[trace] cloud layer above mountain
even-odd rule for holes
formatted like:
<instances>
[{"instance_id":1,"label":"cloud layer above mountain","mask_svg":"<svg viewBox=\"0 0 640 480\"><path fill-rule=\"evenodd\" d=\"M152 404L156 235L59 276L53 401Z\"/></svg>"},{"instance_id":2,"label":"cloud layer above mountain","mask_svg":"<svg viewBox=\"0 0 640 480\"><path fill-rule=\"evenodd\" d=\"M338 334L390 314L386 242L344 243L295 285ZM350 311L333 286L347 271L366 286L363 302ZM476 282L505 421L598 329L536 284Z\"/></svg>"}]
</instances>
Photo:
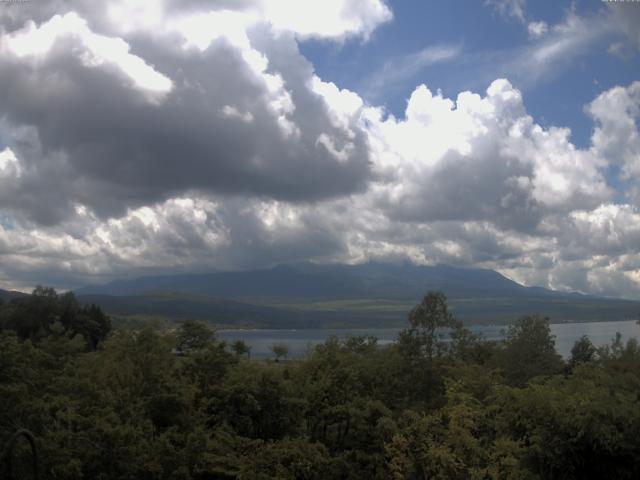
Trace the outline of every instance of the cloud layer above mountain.
<instances>
[{"instance_id":1,"label":"cloud layer above mountain","mask_svg":"<svg viewBox=\"0 0 640 480\"><path fill-rule=\"evenodd\" d=\"M380 25L393 20L392 10L381 0L335 0L313 3L257 0L165 2L35 2L0 12L0 178L0 283L20 288L42 282L65 288L115 277L155 272L253 268L294 261L357 262L375 259L493 267L523 283L602 294L640 298L640 132L640 81L603 91L584 108L595 126L589 147L574 146L569 128L539 125L528 112L521 92L505 78L494 79L484 92L461 92L451 99L423 84L415 87L402 117L395 118L384 107L367 104L359 95L319 77L299 48L299 41L366 42Z\"/></svg>"}]
</instances>

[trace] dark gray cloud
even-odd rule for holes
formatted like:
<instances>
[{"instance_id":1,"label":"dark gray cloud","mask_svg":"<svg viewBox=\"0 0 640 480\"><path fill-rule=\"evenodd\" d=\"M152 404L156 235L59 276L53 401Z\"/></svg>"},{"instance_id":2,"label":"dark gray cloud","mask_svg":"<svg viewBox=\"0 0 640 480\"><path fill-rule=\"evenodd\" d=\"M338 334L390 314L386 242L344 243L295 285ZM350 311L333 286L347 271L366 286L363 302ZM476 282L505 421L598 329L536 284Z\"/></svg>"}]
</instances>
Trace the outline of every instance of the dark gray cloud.
<instances>
[{"instance_id":1,"label":"dark gray cloud","mask_svg":"<svg viewBox=\"0 0 640 480\"><path fill-rule=\"evenodd\" d=\"M607 2L607 6L612 13L614 19L618 24L620 29L627 35L631 45L637 49L640 48L640 10L634 2Z\"/></svg>"},{"instance_id":2,"label":"dark gray cloud","mask_svg":"<svg viewBox=\"0 0 640 480\"><path fill-rule=\"evenodd\" d=\"M40 183L45 170L53 168L51 158L62 156L61 170L47 174L46 181L67 182L67 185L54 184L68 199L88 206L104 217L121 215L127 208L157 202L188 191L254 195L291 201L310 201L347 194L364 189L369 176L368 151L364 134L358 131L354 139L331 123L325 102L308 88L313 68L299 55L294 39L283 35L269 41L269 82L282 78L283 86L270 89L262 75L245 62L241 51L223 38L214 40L204 52L194 48L184 49L170 36L140 39L133 53L143 52L145 60L173 82L173 89L158 101L148 101L125 74L113 65L87 66L84 58L93 55L89 47L74 37L59 39L43 59L19 58L5 51L0 57L0 96L6 99L0 106L0 114L10 127L32 127L36 133L37 144L23 146L15 142L10 145L27 169L20 188L24 191ZM339 150L350 144L347 161L337 158L317 140L323 134L331 137ZM32 212L31 218L48 223L59 221L57 210L48 217L40 212ZM282 112L274 112L273 103L287 102L289 95L294 103ZM28 192L36 201L42 190L35 189ZM285 121L294 131L282 130ZM278 61L278 55L287 55L287 60Z\"/></svg>"},{"instance_id":3,"label":"dark gray cloud","mask_svg":"<svg viewBox=\"0 0 640 480\"><path fill-rule=\"evenodd\" d=\"M449 151L443 156L440 164L426 172L421 186L419 179L401 197L392 199L384 198L382 205L395 219L413 222L453 220L463 221L467 220L486 219L504 228L528 231L533 230L542 218L544 208L534 199L530 183L523 185L516 180L533 177L533 166L521 163L516 157L506 161L500 156L496 145L493 152L474 152L474 156L464 156L454 151Z\"/></svg>"}]
</instances>

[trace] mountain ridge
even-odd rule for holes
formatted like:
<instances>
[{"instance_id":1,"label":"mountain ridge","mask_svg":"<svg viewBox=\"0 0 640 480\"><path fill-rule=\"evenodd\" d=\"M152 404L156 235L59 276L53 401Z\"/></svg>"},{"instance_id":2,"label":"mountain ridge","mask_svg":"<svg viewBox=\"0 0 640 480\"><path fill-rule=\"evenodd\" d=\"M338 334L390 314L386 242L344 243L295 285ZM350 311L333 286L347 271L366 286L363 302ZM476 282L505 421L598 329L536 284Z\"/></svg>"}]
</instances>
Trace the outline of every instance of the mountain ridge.
<instances>
[{"instance_id":1,"label":"mountain ridge","mask_svg":"<svg viewBox=\"0 0 640 480\"><path fill-rule=\"evenodd\" d=\"M421 266L408 263L399 265L370 262L364 264L350 265L341 264L319 265L308 263L279 265L265 269L238 271L146 276L125 280L116 280L100 285L88 286L74 290L78 294L135 295L148 293L152 291L168 291L207 295L211 297L232 298L271 296L290 298L350 298L359 297L372 298L376 297L410 299L429 290L443 290L451 298L466 297L472 294L494 293L498 290L503 293L522 293L538 295L583 295L578 293L559 292L539 287L526 287L493 270L455 267L445 265Z\"/></svg>"},{"instance_id":2,"label":"mountain ridge","mask_svg":"<svg viewBox=\"0 0 640 480\"><path fill-rule=\"evenodd\" d=\"M4 300L5 301L9 301L16 298L20 298L29 295L22 292L17 291L13 290L9 290L1 289L0 287L0 299Z\"/></svg>"},{"instance_id":3,"label":"mountain ridge","mask_svg":"<svg viewBox=\"0 0 640 480\"><path fill-rule=\"evenodd\" d=\"M109 313L121 315L160 315L178 319L197 318L220 324L270 328L320 328L328 326L402 326L410 310L428 290L439 290L446 294L453 314L466 323L507 323L525 314L542 314L560 322L579 321L617 320L635 318L640 310L640 302L591 296L575 292L559 292L538 287L523 286L492 270L454 267L445 265L420 266L407 263L398 265L371 262L357 265L318 265L310 263L279 265L271 268L236 272L218 272L140 277L136 279L112 281L104 285L81 288L75 291L82 303L97 303Z\"/></svg>"}]
</instances>

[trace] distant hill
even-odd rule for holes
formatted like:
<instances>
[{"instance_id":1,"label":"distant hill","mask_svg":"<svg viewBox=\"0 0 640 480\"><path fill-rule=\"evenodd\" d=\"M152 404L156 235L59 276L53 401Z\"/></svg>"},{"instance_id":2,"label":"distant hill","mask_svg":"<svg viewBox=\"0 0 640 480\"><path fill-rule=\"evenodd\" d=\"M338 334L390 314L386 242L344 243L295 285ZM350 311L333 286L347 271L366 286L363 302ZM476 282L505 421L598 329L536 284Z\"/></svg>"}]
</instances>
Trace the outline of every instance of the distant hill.
<instances>
[{"instance_id":1,"label":"distant hill","mask_svg":"<svg viewBox=\"0 0 640 480\"><path fill-rule=\"evenodd\" d=\"M405 323L406 315L404 311L399 315L386 312L377 312L338 310L329 311L311 308L291 308L202 297L196 298L190 295L180 294L155 293L129 296L90 295L78 295L79 300L86 304L94 303L100 306L112 316L155 316L166 317L177 320L196 319L208 321L225 326L238 326L250 328L271 328L275 329L341 327L379 327L401 325Z\"/></svg>"},{"instance_id":2,"label":"distant hill","mask_svg":"<svg viewBox=\"0 0 640 480\"><path fill-rule=\"evenodd\" d=\"M537 287L525 287L492 270L437 266L395 265L371 262L359 265L317 265L308 263L241 272L223 272L144 277L130 280L120 280L97 286L84 287L75 291L82 301L97 303L110 313L124 315L154 314L177 318L198 318L223 323L278 328L294 328L330 326L389 326L404 325L409 311L428 290L441 290L448 296L453 312L467 323L505 323L525 314L537 313L550 316L553 321L585 321L635 319L640 311L640 302L601 298L572 293L557 292Z\"/></svg>"},{"instance_id":3,"label":"distant hill","mask_svg":"<svg viewBox=\"0 0 640 480\"><path fill-rule=\"evenodd\" d=\"M76 294L135 295L156 292L181 292L223 298L269 297L292 299L296 298L315 299L378 298L401 299L416 299L429 290L440 290L445 292L449 298L461 298L489 296L569 296L574 297L579 294L563 294L540 288L527 288L492 270L461 268L446 266L418 266L411 264L395 265L371 262L359 265L316 265L307 263L296 265L283 265L268 269L237 272L224 272L143 277L130 280L117 280L104 285L85 287L77 290Z\"/></svg>"},{"instance_id":4,"label":"distant hill","mask_svg":"<svg viewBox=\"0 0 640 480\"><path fill-rule=\"evenodd\" d=\"M27 294L20 292L16 291L12 291L0 289L0 299L7 301L14 299L14 298L18 298L26 296Z\"/></svg>"}]
</instances>

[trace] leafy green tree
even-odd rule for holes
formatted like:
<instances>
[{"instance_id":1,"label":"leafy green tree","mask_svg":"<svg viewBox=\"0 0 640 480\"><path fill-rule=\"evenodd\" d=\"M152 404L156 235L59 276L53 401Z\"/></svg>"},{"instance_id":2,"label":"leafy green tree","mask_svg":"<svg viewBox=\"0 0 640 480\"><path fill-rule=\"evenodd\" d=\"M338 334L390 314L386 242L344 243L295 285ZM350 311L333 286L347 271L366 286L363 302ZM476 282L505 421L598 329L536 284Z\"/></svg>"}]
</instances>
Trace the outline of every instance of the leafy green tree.
<instances>
[{"instance_id":1,"label":"leafy green tree","mask_svg":"<svg viewBox=\"0 0 640 480\"><path fill-rule=\"evenodd\" d=\"M451 342L450 347L450 352L453 357L467 364L475 363L483 365L489 362L496 354L497 344L492 341L486 341L479 336L474 334L463 326L461 322L457 322L450 331Z\"/></svg>"},{"instance_id":2,"label":"leafy green tree","mask_svg":"<svg viewBox=\"0 0 640 480\"><path fill-rule=\"evenodd\" d=\"M482 435L485 427L484 411L480 402L464 391L459 383L451 383L447 390L447 402L444 407L425 416L409 411L401 418L401 431L385 446L392 478L406 478L461 479L487 479L488 455Z\"/></svg>"},{"instance_id":3,"label":"leafy green tree","mask_svg":"<svg viewBox=\"0 0 640 480\"><path fill-rule=\"evenodd\" d=\"M244 342L244 341L239 339L239 340L234 341L231 345L231 349L239 356L245 355L246 353L249 358L250 358L251 347Z\"/></svg>"},{"instance_id":4,"label":"leafy green tree","mask_svg":"<svg viewBox=\"0 0 640 480\"><path fill-rule=\"evenodd\" d=\"M256 439L280 439L289 434L297 433L301 420L301 405L290 393L288 382L283 376L282 369L277 365L253 362L238 362L229 372L224 381L212 390L210 396L204 400L204 410L209 428L220 428L227 424L241 436Z\"/></svg>"},{"instance_id":5,"label":"leafy green tree","mask_svg":"<svg viewBox=\"0 0 640 480\"><path fill-rule=\"evenodd\" d=\"M640 450L640 442L636 439L640 431L640 411L637 407L638 377L616 375L613 370L588 364L577 367L573 374L568 376L561 375L532 381L524 388L500 388L494 398L491 415L495 420L495 428L499 436L508 438L525 448L520 449L520 463L540 479L596 479L605 478L628 479L637 478L640 474L640 465L637 461Z\"/></svg>"},{"instance_id":6,"label":"leafy green tree","mask_svg":"<svg viewBox=\"0 0 640 480\"><path fill-rule=\"evenodd\" d=\"M302 438L300 439L286 439L275 442L267 442L259 444L253 454L247 457L241 468L237 478L241 480L269 480L273 479L290 480L323 480L329 478L336 478L331 475L331 457L326 448L321 443L314 443Z\"/></svg>"},{"instance_id":7,"label":"leafy green tree","mask_svg":"<svg viewBox=\"0 0 640 480\"><path fill-rule=\"evenodd\" d=\"M504 347L500 357L500 365L504 371L508 384L522 386L533 377L540 375L551 375L561 372L565 366L561 356L555 351L555 339L551 332L548 318L533 315L520 317L514 324L509 326L505 336Z\"/></svg>"},{"instance_id":8,"label":"leafy green tree","mask_svg":"<svg viewBox=\"0 0 640 480\"><path fill-rule=\"evenodd\" d=\"M69 331L70 335L74 335L78 334L84 337L90 349L94 350L98 347L99 343L104 341L111 330L111 319L96 305L92 304L87 306L82 307L69 327Z\"/></svg>"},{"instance_id":9,"label":"leafy green tree","mask_svg":"<svg viewBox=\"0 0 640 480\"><path fill-rule=\"evenodd\" d=\"M400 332L398 343L411 354L426 357L429 361L444 350L446 345L443 340L446 332L444 330L456 327L458 323L448 309L446 297L443 293L431 291L426 294L420 304L413 308L409 315L410 328Z\"/></svg>"},{"instance_id":10,"label":"leafy green tree","mask_svg":"<svg viewBox=\"0 0 640 480\"><path fill-rule=\"evenodd\" d=\"M630 374L634 375L640 370L640 346L636 338L629 338L626 343L623 342L621 334L617 332L610 345L605 345L599 348L597 353L600 364L617 377L626 376Z\"/></svg>"},{"instance_id":11,"label":"leafy green tree","mask_svg":"<svg viewBox=\"0 0 640 480\"><path fill-rule=\"evenodd\" d=\"M596 348L586 335L584 335L575 342L571 350L571 356L569 362L570 366L574 367L580 364L591 362L595 360L597 352Z\"/></svg>"},{"instance_id":12,"label":"leafy green tree","mask_svg":"<svg viewBox=\"0 0 640 480\"><path fill-rule=\"evenodd\" d=\"M276 343L278 344L274 344L269 347L270 349L276 357L276 361L278 361L283 358L287 357L289 353L289 346L285 344L281 343Z\"/></svg>"},{"instance_id":13,"label":"leafy green tree","mask_svg":"<svg viewBox=\"0 0 640 480\"><path fill-rule=\"evenodd\" d=\"M372 352L377 349L378 345L378 338L371 336L348 336L344 342L344 345L346 349L354 353L361 354L367 354Z\"/></svg>"},{"instance_id":14,"label":"leafy green tree","mask_svg":"<svg viewBox=\"0 0 640 480\"><path fill-rule=\"evenodd\" d=\"M50 333L51 326L59 319L58 298L56 291L53 288L45 287L39 285L33 290L32 294L15 302L10 319L7 326L15 331L21 339L29 339L36 341Z\"/></svg>"},{"instance_id":15,"label":"leafy green tree","mask_svg":"<svg viewBox=\"0 0 640 480\"><path fill-rule=\"evenodd\" d=\"M404 367L396 373L400 376L405 394L405 402L413 408L432 408L440 405L444 399L444 365L451 346L446 341L446 337L451 335L452 331L459 327L459 323L448 310L446 296L440 292L428 292L417 306L413 308L409 315L410 327L399 333L396 348L403 359Z\"/></svg>"},{"instance_id":16,"label":"leafy green tree","mask_svg":"<svg viewBox=\"0 0 640 480\"><path fill-rule=\"evenodd\" d=\"M54 333L54 325L61 325L65 335L71 338L80 334L85 340L87 347L94 351L100 342L104 341L111 330L111 319L97 306L92 304L81 306L73 292L67 292L59 296L53 288L37 286L31 295L13 301L9 312L4 314L3 327L13 329L22 340L28 338L34 341L39 341L51 335L56 335L60 333L58 328Z\"/></svg>"},{"instance_id":17,"label":"leafy green tree","mask_svg":"<svg viewBox=\"0 0 640 480\"><path fill-rule=\"evenodd\" d=\"M57 297L58 304L59 320L66 330L73 330L78 321L78 317L81 311L81 306L74 293L70 291L60 295Z\"/></svg>"},{"instance_id":18,"label":"leafy green tree","mask_svg":"<svg viewBox=\"0 0 640 480\"><path fill-rule=\"evenodd\" d=\"M231 369L238 361L237 357L227 351L224 344L219 342L213 342L205 348L194 352L186 358L181 367L181 373L188 378L192 386L196 387L195 397L197 401L204 401L216 393L221 384L225 381L226 377Z\"/></svg>"},{"instance_id":19,"label":"leafy green tree","mask_svg":"<svg viewBox=\"0 0 640 480\"><path fill-rule=\"evenodd\" d=\"M211 343L214 338L214 332L208 325L202 322L191 320L187 320L182 323L177 332L176 339L176 349L183 354L202 349Z\"/></svg>"}]
</instances>

